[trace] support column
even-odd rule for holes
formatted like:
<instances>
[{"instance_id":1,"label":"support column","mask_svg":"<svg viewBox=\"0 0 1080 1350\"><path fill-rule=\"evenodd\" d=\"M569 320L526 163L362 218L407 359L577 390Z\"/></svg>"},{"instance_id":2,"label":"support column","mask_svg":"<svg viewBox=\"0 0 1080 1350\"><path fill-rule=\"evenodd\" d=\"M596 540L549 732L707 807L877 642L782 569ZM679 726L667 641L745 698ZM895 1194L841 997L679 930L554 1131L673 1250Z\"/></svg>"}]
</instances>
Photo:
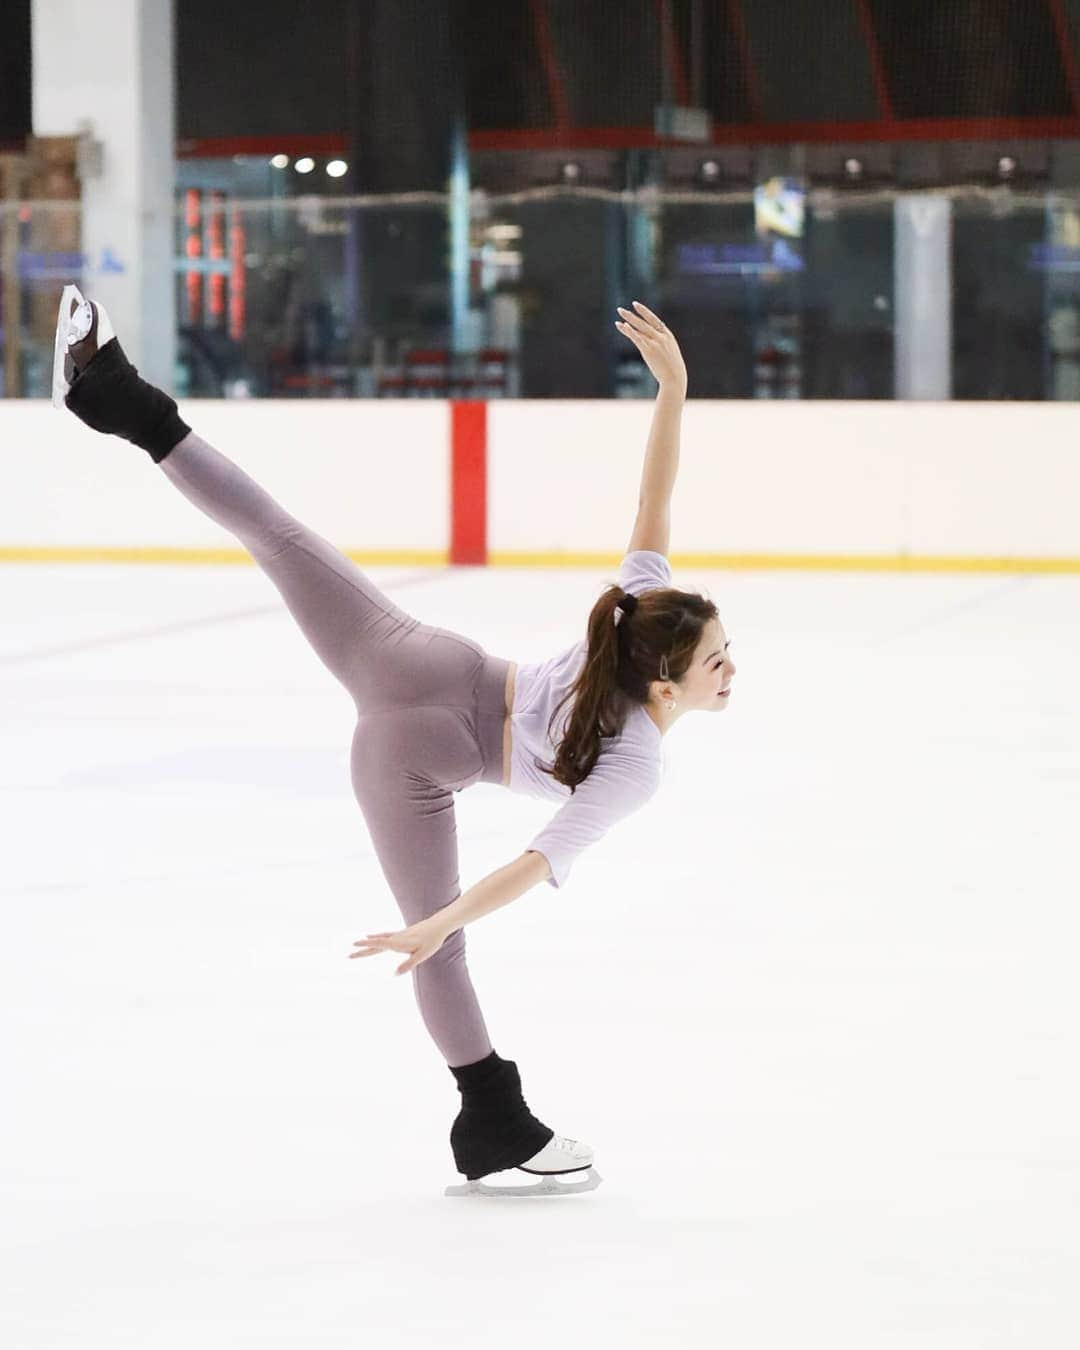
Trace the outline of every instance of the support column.
<instances>
[{"instance_id":1,"label":"support column","mask_svg":"<svg viewBox=\"0 0 1080 1350\"><path fill-rule=\"evenodd\" d=\"M36 136L75 136L84 125L103 148L99 172L82 180L82 251L85 261L80 285L85 293L105 304L126 353L145 379L172 394L174 387L176 320L174 193L175 165L174 0L110 0L107 9L77 0L32 0L33 125Z\"/></svg>"},{"instance_id":2,"label":"support column","mask_svg":"<svg viewBox=\"0 0 1080 1350\"><path fill-rule=\"evenodd\" d=\"M895 398L915 400L949 400L952 394L952 330L951 201L942 195L919 194L897 197L894 210L895 234Z\"/></svg>"}]
</instances>

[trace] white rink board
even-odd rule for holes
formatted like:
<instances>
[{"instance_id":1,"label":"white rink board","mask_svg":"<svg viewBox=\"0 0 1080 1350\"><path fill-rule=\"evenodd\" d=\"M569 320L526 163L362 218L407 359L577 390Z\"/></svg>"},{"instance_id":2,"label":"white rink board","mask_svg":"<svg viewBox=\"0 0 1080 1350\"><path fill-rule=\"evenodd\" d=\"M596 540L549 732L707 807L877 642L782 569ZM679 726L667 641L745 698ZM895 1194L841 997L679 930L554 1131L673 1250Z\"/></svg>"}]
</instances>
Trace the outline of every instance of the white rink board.
<instances>
[{"instance_id":1,"label":"white rink board","mask_svg":"<svg viewBox=\"0 0 1080 1350\"><path fill-rule=\"evenodd\" d=\"M395 404L384 401L323 400L182 400L179 414L203 437L249 473L292 514L341 548L440 550L446 546L449 511L449 406L429 400ZM101 436L43 402L0 401L0 546L238 548L234 537L198 511L166 481L145 451L119 438Z\"/></svg>"},{"instance_id":2,"label":"white rink board","mask_svg":"<svg viewBox=\"0 0 1080 1350\"><path fill-rule=\"evenodd\" d=\"M1072 405L691 401L683 416L680 468L672 504L672 552L718 555L925 556L1070 559L1080 557L1078 412ZM313 400L237 401L183 400L180 413L206 438L258 479L287 509L343 549L441 550L450 544L450 406L443 401ZM488 421L488 548L495 553L618 553L630 537L652 412L652 401L492 401ZM176 494L161 489L148 456L125 442L97 435L43 401L0 401L0 547L235 547L235 541Z\"/></svg>"},{"instance_id":3,"label":"white rink board","mask_svg":"<svg viewBox=\"0 0 1080 1350\"><path fill-rule=\"evenodd\" d=\"M1071 405L1017 404L749 401L688 400L683 418L679 475L672 503L672 551L688 553L1078 557L1080 533L1075 507L1080 498L1080 412ZM620 400L608 402L506 401L491 407L492 505L492 550L618 550L629 539L652 412L651 402Z\"/></svg>"}]
</instances>

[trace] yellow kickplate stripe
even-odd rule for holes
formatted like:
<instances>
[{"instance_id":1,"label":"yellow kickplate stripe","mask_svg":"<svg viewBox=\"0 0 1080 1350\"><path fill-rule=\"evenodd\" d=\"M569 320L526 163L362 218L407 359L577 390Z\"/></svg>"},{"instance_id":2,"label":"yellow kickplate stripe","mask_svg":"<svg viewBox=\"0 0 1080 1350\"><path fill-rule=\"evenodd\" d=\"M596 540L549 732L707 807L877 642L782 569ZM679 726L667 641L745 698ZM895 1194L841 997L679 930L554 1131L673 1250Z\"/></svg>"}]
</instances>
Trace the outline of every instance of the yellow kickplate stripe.
<instances>
[{"instance_id":1,"label":"yellow kickplate stripe","mask_svg":"<svg viewBox=\"0 0 1080 1350\"><path fill-rule=\"evenodd\" d=\"M243 549L178 548L52 547L0 548L0 562L69 563L97 562L120 563L253 564L253 558ZM346 551L346 555L355 561L369 565L442 567L447 563L446 550L370 550L366 551Z\"/></svg>"},{"instance_id":2,"label":"yellow kickplate stripe","mask_svg":"<svg viewBox=\"0 0 1080 1350\"><path fill-rule=\"evenodd\" d=\"M672 552L670 556L671 567L708 570L820 570L894 572L1021 572L1080 573L1080 558L1014 558L883 555L727 554ZM492 552L488 562L495 567L543 567L618 568L622 554L573 554Z\"/></svg>"},{"instance_id":3,"label":"yellow kickplate stripe","mask_svg":"<svg viewBox=\"0 0 1080 1350\"><path fill-rule=\"evenodd\" d=\"M874 572L987 573L997 572L1063 574L1080 574L1080 558L1001 557L951 556L673 553L669 556L673 567L712 570L772 570ZM253 564L249 555L243 549L72 547L0 547L0 563L98 563ZM623 555L609 553L504 552L489 552L488 566L514 568L545 568L560 567L615 571ZM357 564L375 566L447 567L449 558L445 550L343 550Z\"/></svg>"}]
</instances>

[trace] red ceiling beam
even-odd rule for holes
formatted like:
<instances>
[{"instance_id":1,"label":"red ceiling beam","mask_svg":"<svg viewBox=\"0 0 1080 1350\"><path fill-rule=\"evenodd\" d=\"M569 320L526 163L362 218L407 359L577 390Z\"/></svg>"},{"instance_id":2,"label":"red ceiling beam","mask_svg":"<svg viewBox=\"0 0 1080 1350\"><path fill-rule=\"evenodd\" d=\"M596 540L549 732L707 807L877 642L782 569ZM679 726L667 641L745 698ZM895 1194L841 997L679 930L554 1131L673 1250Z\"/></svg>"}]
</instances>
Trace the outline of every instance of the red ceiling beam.
<instances>
[{"instance_id":1,"label":"red ceiling beam","mask_svg":"<svg viewBox=\"0 0 1080 1350\"><path fill-rule=\"evenodd\" d=\"M555 130L560 132L569 128L571 119L565 81L558 61L556 48L552 34L547 0L530 0L530 8L537 42L547 81L555 122Z\"/></svg>"},{"instance_id":2,"label":"red ceiling beam","mask_svg":"<svg viewBox=\"0 0 1080 1350\"><path fill-rule=\"evenodd\" d=\"M1067 17L1064 9L1063 0L1048 0L1049 6L1067 85L1074 113L1080 116L1080 76L1078 72L1076 56L1072 44Z\"/></svg>"},{"instance_id":3,"label":"red ceiling beam","mask_svg":"<svg viewBox=\"0 0 1080 1350\"><path fill-rule=\"evenodd\" d=\"M346 138L345 134L332 133L328 134L302 134L201 138L182 138L177 141L176 153L179 158L213 158L240 154L263 155L282 153L293 157L305 155L320 156L343 154L346 150Z\"/></svg>"},{"instance_id":4,"label":"red ceiling beam","mask_svg":"<svg viewBox=\"0 0 1080 1350\"><path fill-rule=\"evenodd\" d=\"M1080 139L1080 117L1059 117L907 119L867 122L714 124L712 139L703 145L808 144L969 140ZM628 149L690 144L657 135L651 127L567 127L561 130L556 128L471 131L467 141L472 150ZM268 157L275 153L322 156L346 154L345 135L291 136L270 135L241 137L191 138L177 142L177 155L181 158L218 158L241 154Z\"/></svg>"},{"instance_id":5,"label":"red ceiling beam","mask_svg":"<svg viewBox=\"0 0 1080 1350\"><path fill-rule=\"evenodd\" d=\"M875 91L881 117L887 122L894 121L894 111L889 91L883 62L869 6L868 0L855 0L860 25L870 64Z\"/></svg>"},{"instance_id":6,"label":"red ceiling beam","mask_svg":"<svg viewBox=\"0 0 1080 1350\"><path fill-rule=\"evenodd\" d=\"M712 138L700 145L815 144L867 142L880 143L920 141L964 141L1080 138L1080 117L1059 117L901 119L892 121L714 124ZM501 131L472 131L467 139L472 150L587 149L619 149L688 146L688 142L658 135L650 127L577 127L560 133L551 129L516 129Z\"/></svg>"},{"instance_id":7,"label":"red ceiling beam","mask_svg":"<svg viewBox=\"0 0 1080 1350\"><path fill-rule=\"evenodd\" d=\"M661 45L662 51L666 53L670 77L674 86L676 104L683 107L690 106L690 93L683 56L679 49L676 30L671 9L671 0L653 0L662 37Z\"/></svg>"},{"instance_id":8,"label":"red ceiling beam","mask_svg":"<svg viewBox=\"0 0 1080 1350\"><path fill-rule=\"evenodd\" d=\"M745 90L750 113L754 122L760 121L763 115L763 105L760 82L753 56L747 27L742 7L741 0L727 0L727 11L739 51Z\"/></svg>"}]
</instances>

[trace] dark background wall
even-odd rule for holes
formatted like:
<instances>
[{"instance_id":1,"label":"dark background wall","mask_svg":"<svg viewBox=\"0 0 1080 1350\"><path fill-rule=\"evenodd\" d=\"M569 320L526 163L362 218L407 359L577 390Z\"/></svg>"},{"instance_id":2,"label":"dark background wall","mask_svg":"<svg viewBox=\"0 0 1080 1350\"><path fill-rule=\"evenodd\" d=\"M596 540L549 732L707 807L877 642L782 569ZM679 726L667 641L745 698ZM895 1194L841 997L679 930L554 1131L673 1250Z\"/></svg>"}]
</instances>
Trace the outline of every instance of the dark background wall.
<instances>
[{"instance_id":1,"label":"dark background wall","mask_svg":"<svg viewBox=\"0 0 1080 1350\"><path fill-rule=\"evenodd\" d=\"M352 7L344 0L320 0L313 5L264 0L175 0L177 84L177 131L180 138L343 132L347 124L347 13Z\"/></svg>"},{"instance_id":2,"label":"dark background wall","mask_svg":"<svg viewBox=\"0 0 1080 1350\"><path fill-rule=\"evenodd\" d=\"M30 0L2 0L0 7L0 148L19 149L31 127L30 19Z\"/></svg>"},{"instance_id":3,"label":"dark background wall","mask_svg":"<svg viewBox=\"0 0 1080 1350\"><path fill-rule=\"evenodd\" d=\"M407 104L437 104L447 76L459 87L468 127L478 131L562 126L649 127L660 98L707 106L719 123L741 125L963 117L1080 117L1080 0L744 0L460 0L320 0L314 6L279 0L176 0L179 137L187 138L359 132L372 143L411 117ZM30 130L30 0L4 0L0 14L0 141L21 140ZM422 155L423 136L407 136L397 158L414 143Z\"/></svg>"},{"instance_id":4,"label":"dark background wall","mask_svg":"<svg viewBox=\"0 0 1080 1350\"><path fill-rule=\"evenodd\" d=\"M740 175L761 171L770 141L804 144L810 180L830 181L814 153L844 154L845 126L871 170L876 152L897 153L878 181L905 183L901 142L909 136L938 165L927 182L963 178L960 149L978 139L969 119L985 119L982 135L1035 139L1021 157L1030 173L1037 141L1080 139L1080 0L618 0L315 0L176 0L177 128L181 154L213 155L204 142L250 138L268 151L280 137L338 137L350 167L343 191L446 190L454 128L473 136L475 181L499 191L500 166L484 160L484 144L522 143L520 133L537 133L555 164L580 142L618 147L620 129L648 141L659 102L705 106L716 120L719 161L735 146L760 143ZM622 224L618 210L592 201L562 212L535 203L519 212L530 246L523 251L521 357L526 389L533 394L600 395L610 391L612 358L606 316L616 301ZM831 225L816 221L807 241L808 275L797 305L805 323L806 390L843 396L889 396L891 375L890 310L865 308L892 291L889 215L848 215ZM1039 219L995 228L999 258L985 248L986 221L959 214L956 221L956 393L969 397L1015 387L1037 389L1041 377L1041 279L1016 263L1042 235ZM356 225L355 257L378 256L379 267L362 272L363 310L373 329L392 337L449 325L445 215L433 210L394 218L374 212ZM718 281L707 293L680 280L673 259L680 240L695 240L695 213L668 208L656 282L699 374L697 393L744 393L755 360L742 282ZM31 126L31 0L0 0L0 148L19 149ZM544 156L511 155L520 187ZM617 184L583 154L585 181ZM980 181L992 174L1000 149L988 139ZM751 235L750 219L731 222L732 239ZM716 307L732 311L732 324L716 328ZM1011 288L992 283L995 271L1009 271ZM548 365L560 344L564 355L556 375Z\"/></svg>"}]
</instances>

